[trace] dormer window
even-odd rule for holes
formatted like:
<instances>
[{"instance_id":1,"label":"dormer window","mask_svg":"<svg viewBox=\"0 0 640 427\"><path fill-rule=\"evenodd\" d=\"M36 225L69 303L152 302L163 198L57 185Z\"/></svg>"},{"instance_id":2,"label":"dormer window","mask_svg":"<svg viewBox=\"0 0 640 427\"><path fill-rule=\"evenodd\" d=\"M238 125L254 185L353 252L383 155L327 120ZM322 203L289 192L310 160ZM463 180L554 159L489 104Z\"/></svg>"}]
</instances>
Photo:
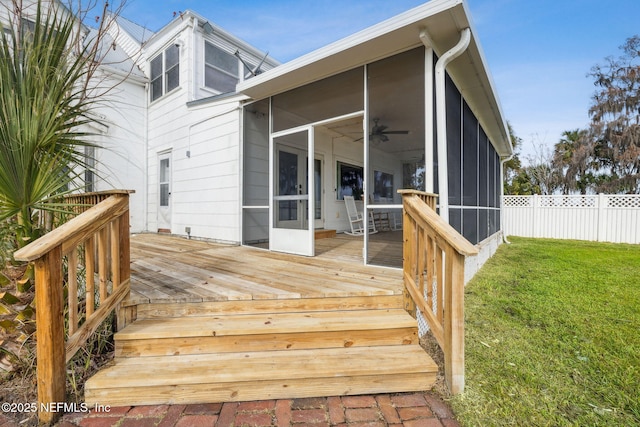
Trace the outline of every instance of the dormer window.
<instances>
[{"instance_id":1,"label":"dormer window","mask_svg":"<svg viewBox=\"0 0 640 427\"><path fill-rule=\"evenodd\" d=\"M205 87L210 88L221 93L234 92L239 79L239 63L237 58L233 55L228 53L209 42L205 41L205 64L204 81Z\"/></svg>"},{"instance_id":2,"label":"dormer window","mask_svg":"<svg viewBox=\"0 0 640 427\"><path fill-rule=\"evenodd\" d=\"M163 52L151 60L151 91L150 89L151 102L170 92L179 86L179 46L172 45Z\"/></svg>"}]
</instances>

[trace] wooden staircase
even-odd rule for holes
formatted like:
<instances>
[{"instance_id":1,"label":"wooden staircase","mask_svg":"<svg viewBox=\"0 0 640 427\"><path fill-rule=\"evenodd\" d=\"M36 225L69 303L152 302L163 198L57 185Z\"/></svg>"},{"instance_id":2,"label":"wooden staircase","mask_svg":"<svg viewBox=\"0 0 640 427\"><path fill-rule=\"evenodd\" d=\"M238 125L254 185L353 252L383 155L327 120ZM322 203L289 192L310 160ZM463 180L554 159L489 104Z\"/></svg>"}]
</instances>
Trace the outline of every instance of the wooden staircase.
<instances>
[{"instance_id":1,"label":"wooden staircase","mask_svg":"<svg viewBox=\"0 0 640 427\"><path fill-rule=\"evenodd\" d=\"M117 406L238 401L428 390L435 381L437 366L419 345L416 320L402 309L402 295L317 298L289 300L263 300L160 304L144 304L137 307L137 320L115 335L116 353L114 363L98 373L85 384L85 403Z\"/></svg>"}]
</instances>

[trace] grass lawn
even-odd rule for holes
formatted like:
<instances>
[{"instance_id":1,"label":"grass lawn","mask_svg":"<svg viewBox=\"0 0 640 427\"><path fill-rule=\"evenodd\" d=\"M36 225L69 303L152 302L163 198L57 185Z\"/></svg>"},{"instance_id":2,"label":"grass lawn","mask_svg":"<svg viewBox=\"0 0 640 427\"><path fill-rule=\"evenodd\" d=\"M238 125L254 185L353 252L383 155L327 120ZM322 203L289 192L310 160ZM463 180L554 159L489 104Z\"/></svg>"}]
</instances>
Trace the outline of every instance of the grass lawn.
<instances>
[{"instance_id":1,"label":"grass lawn","mask_svg":"<svg viewBox=\"0 0 640 427\"><path fill-rule=\"evenodd\" d=\"M467 286L465 296L466 342L466 393L451 399L454 412L464 426L524 425L533 426L640 426L640 245L630 245L520 238L512 237L512 245L504 245Z\"/></svg>"}]
</instances>

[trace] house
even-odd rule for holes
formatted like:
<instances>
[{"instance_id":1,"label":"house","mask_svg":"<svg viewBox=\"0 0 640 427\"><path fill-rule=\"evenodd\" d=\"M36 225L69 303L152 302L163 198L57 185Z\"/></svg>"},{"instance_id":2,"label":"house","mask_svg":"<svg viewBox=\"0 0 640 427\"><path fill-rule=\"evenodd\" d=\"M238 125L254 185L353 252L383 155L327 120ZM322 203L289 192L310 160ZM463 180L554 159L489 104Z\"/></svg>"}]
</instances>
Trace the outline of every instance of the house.
<instances>
[{"instance_id":1,"label":"house","mask_svg":"<svg viewBox=\"0 0 640 427\"><path fill-rule=\"evenodd\" d=\"M192 11L181 13L165 27L153 33L119 16L110 28L103 77L122 80L104 102L102 142L112 150L99 150L97 168L104 181L85 175L93 190L133 189L128 220L121 196L106 203L117 214L112 223L89 224L100 234L99 262L118 264L114 267L100 266L100 285L105 294L110 270L113 294L103 299L119 309L118 323L125 328L116 335L116 363L92 378L85 388L87 401L114 404L188 403L286 396L308 397L324 393L341 394L419 390L432 386L437 368L418 345L415 307L423 313L445 353L446 382L459 393L464 387L463 281L494 251L501 239L502 163L512 154L509 132L464 0L435 0L282 65ZM319 238L327 231L351 231L345 201L352 197L372 227L349 241L366 266L331 258L331 253L316 257ZM418 245L402 271L368 266L402 267L403 256L402 231L414 226L410 202L404 212L399 190L411 189L438 194L438 214L421 204L417 218L444 233L408 237ZM23 248L15 257L29 262L41 258L41 247L62 247L51 241L65 233L45 235L50 244ZM68 251L94 254L93 236L85 232ZM152 232L130 247L128 223L132 232ZM129 277L150 294L137 300L135 290ZM199 239L237 245L212 248ZM170 243L164 233L193 238ZM121 256L107 256L108 236L112 250L122 249ZM255 251L235 246L256 246L270 251ZM294 261L280 253L303 255ZM139 258L129 263L131 248ZM41 281L42 290L55 289ZM432 293L424 283L439 289Z\"/></svg>"},{"instance_id":2,"label":"house","mask_svg":"<svg viewBox=\"0 0 640 427\"><path fill-rule=\"evenodd\" d=\"M271 250L314 256L315 229L349 231L344 195L355 195L360 211L385 214L393 224L382 224L388 230L400 229L401 201L397 189L414 188L439 194L439 213L471 242L492 251L500 241L501 162L511 155L511 146L500 104L464 0L435 0L282 65L263 52L253 48L196 13L186 10L154 34L120 16L111 31L118 49L124 51L144 76L133 72L120 93L130 111L117 108L105 114L114 125L104 136L128 162L116 161L105 152L101 157L109 172L105 183L96 183L96 191L111 186L136 189L132 201L132 231L151 231L266 248ZM362 239L365 263L374 262L367 246L384 233L368 234Z\"/></svg>"},{"instance_id":3,"label":"house","mask_svg":"<svg viewBox=\"0 0 640 427\"><path fill-rule=\"evenodd\" d=\"M96 191L118 188L136 190L131 199L131 232L158 232L314 256L316 230L350 231L344 196L354 196L359 210L386 220L377 224L380 232L362 237L364 262L400 267L401 253L384 261L377 260L369 246L378 239L401 241L401 199L396 190L411 188L439 194L439 214L472 243L486 249L478 258L487 259L500 241L501 161L509 157L512 149L498 98L464 0L435 0L282 65L193 11L180 12L171 22L155 33L117 15L108 29L102 78L117 84L104 99L99 112L106 126L98 130L97 142L106 148L95 153L98 181L90 170L86 175L88 189Z\"/></svg>"},{"instance_id":4,"label":"house","mask_svg":"<svg viewBox=\"0 0 640 427\"><path fill-rule=\"evenodd\" d=\"M387 219L377 227L386 233L368 234L362 239L364 263L377 263L368 246L377 239L400 239L401 217L401 199L396 190L411 188L439 194L439 213L470 242L488 250L478 257L485 260L500 242L501 163L512 151L500 104L464 0L435 0L282 65L193 11L183 12L155 33L117 15L110 27L102 78L117 84L101 105L99 113L106 125L97 130L97 143L106 148L95 153L98 181L91 170L86 173L87 189L95 191L119 188L136 190L131 199L131 232L157 232L265 248L276 251L313 256L316 229L348 231L350 227L343 196L354 195L360 211ZM383 263L398 267L397 260Z\"/></svg>"}]
</instances>

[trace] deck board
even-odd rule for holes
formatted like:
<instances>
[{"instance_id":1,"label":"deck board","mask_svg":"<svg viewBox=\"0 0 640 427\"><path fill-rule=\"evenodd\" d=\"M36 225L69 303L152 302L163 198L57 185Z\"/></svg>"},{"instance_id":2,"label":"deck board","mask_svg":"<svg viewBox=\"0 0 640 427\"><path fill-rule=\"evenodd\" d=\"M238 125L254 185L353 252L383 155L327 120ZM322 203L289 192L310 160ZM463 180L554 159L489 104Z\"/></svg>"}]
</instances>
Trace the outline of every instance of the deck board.
<instances>
[{"instance_id":1,"label":"deck board","mask_svg":"<svg viewBox=\"0 0 640 427\"><path fill-rule=\"evenodd\" d=\"M248 247L215 243L157 234L139 234L131 236L131 269L132 279L130 303L159 302L194 302L316 298L395 295L401 294L402 272L398 269L368 266L362 264L362 238L341 235L316 242L316 257L306 257L274 252Z\"/></svg>"}]
</instances>

